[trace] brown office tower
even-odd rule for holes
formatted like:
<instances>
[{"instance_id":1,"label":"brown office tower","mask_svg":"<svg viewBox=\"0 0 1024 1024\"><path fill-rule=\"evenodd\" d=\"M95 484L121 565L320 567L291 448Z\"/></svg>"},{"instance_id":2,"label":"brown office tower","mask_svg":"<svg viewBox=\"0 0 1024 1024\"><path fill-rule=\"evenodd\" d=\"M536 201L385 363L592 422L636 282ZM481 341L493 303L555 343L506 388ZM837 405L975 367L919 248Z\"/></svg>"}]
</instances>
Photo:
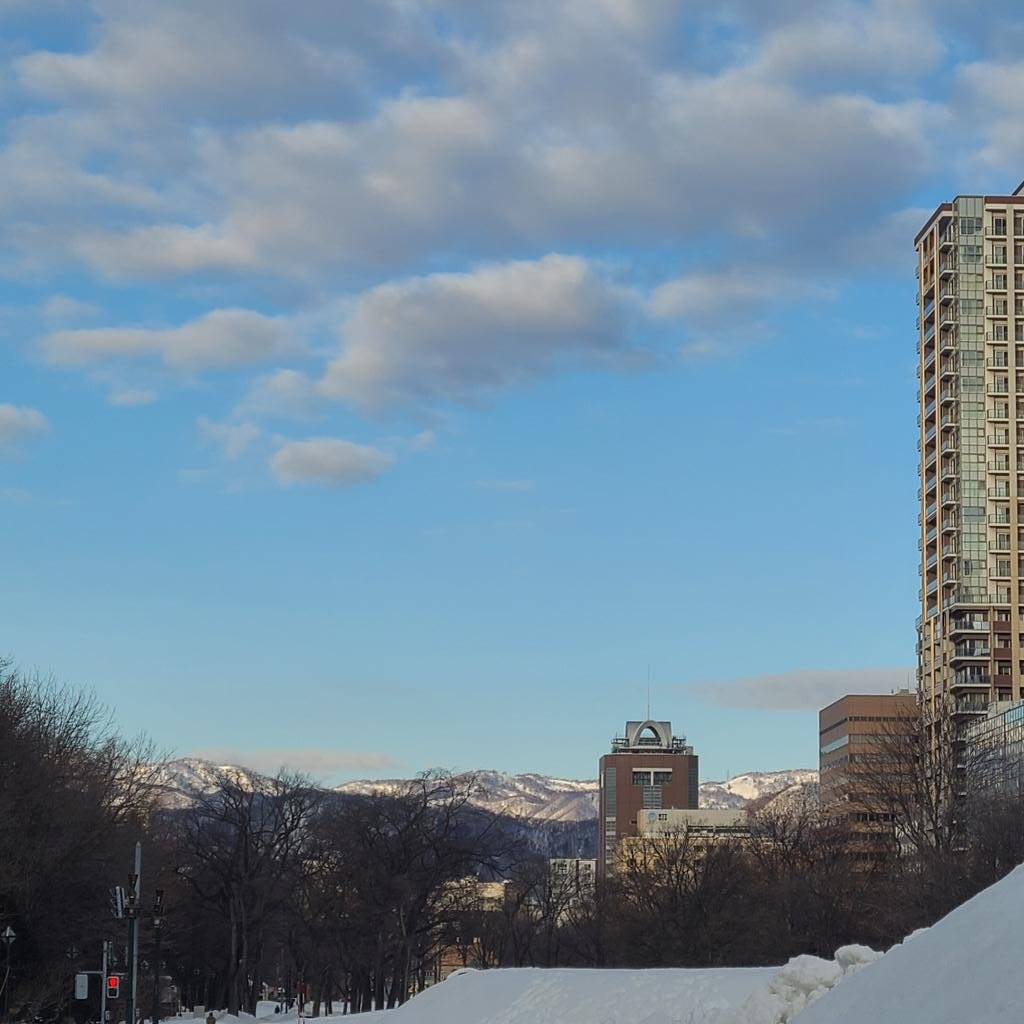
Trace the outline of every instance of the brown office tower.
<instances>
[{"instance_id":1,"label":"brown office tower","mask_svg":"<svg viewBox=\"0 0 1024 1024\"><path fill-rule=\"evenodd\" d=\"M822 814L832 819L844 821L851 837L850 851L855 859L874 862L892 852L894 809L874 783L881 765L887 773L914 771L909 755L917 748L900 738L917 730L919 723L916 695L907 690L893 694L847 695L819 711L819 789Z\"/></svg>"},{"instance_id":2,"label":"brown office tower","mask_svg":"<svg viewBox=\"0 0 1024 1024\"><path fill-rule=\"evenodd\" d=\"M990 703L1024 699L1021 667L1024 599L1024 183L1011 195L960 196L937 207L917 236L919 321L918 326L921 617L918 621L918 678L925 721L931 735L933 752L948 745L958 750L972 722L983 719Z\"/></svg>"},{"instance_id":3,"label":"brown office tower","mask_svg":"<svg viewBox=\"0 0 1024 1024\"><path fill-rule=\"evenodd\" d=\"M698 808L698 758L683 737L673 736L671 722L627 721L624 736L613 739L611 752L600 759L599 772L600 802L599 813L598 871L600 878L615 870L618 838L638 835L638 815L644 810Z\"/></svg>"}]
</instances>

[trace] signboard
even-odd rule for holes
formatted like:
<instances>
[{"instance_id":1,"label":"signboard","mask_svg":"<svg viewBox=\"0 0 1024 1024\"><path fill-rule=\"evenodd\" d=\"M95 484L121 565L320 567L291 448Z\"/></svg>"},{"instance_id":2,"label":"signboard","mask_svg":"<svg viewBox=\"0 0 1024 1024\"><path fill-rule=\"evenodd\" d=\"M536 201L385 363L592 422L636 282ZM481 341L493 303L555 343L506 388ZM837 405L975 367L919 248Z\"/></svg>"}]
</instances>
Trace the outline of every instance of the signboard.
<instances>
[{"instance_id":1,"label":"signboard","mask_svg":"<svg viewBox=\"0 0 1024 1024\"><path fill-rule=\"evenodd\" d=\"M74 983L74 998L77 1000L84 1000L88 999L89 991L89 977L87 973L76 973Z\"/></svg>"}]
</instances>

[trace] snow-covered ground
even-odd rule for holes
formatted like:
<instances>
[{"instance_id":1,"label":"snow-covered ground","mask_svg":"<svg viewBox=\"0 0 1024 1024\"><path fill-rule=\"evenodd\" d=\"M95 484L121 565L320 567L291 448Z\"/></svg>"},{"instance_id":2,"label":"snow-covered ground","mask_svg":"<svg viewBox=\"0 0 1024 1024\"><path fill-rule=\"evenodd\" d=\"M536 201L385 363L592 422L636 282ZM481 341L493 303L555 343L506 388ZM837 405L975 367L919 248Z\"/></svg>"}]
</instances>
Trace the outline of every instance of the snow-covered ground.
<instances>
[{"instance_id":1,"label":"snow-covered ground","mask_svg":"<svg viewBox=\"0 0 1024 1024\"><path fill-rule=\"evenodd\" d=\"M999 882L978 894L934 925L891 949L879 960L800 1015L797 1024L918 1024L1018 1024L1024 1020L1024 972L1021 968L1021 949L1024 936L1024 866L1020 866Z\"/></svg>"}]
</instances>

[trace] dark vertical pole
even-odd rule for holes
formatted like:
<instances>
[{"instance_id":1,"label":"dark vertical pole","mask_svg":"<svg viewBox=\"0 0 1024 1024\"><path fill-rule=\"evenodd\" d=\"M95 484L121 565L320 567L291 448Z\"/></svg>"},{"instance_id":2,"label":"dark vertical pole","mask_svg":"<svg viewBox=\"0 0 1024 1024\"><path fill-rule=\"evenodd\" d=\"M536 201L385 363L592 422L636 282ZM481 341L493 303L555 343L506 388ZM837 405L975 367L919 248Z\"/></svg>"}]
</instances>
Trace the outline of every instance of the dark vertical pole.
<instances>
[{"instance_id":1,"label":"dark vertical pole","mask_svg":"<svg viewBox=\"0 0 1024 1024\"><path fill-rule=\"evenodd\" d=\"M10 972L11 940L5 940L6 951L5 962L4 996L5 1010L5 1020L9 1020L10 1014L9 1003L10 1005Z\"/></svg>"},{"instance_id":2,"label":"dark vertical pole","mask_svg":"<svg viewBox=\"0 0 1024 1024\"><path fill-rule=\"evenodd\" d=\"M152 1024L159 1024L160 1018L161 939L163 890L156 890L153 918L153 923L155 939L155 946L153 986L153 1005Z\"/></svg>"},{"instance_id":3,"label":"dark vertical pole","mask_svg":"<svg viewBox=\"0 0 1024 1024\"><path fill-rule=\"evenodd\" d=\"M137 841L134 853L134 869L130 877L128 900L128 969L126 1003L126 1024L136 1024L138 964L138 946L139 942L138 923L140 883L141 875L141 843Z\"/></svg>"}]
</instances>

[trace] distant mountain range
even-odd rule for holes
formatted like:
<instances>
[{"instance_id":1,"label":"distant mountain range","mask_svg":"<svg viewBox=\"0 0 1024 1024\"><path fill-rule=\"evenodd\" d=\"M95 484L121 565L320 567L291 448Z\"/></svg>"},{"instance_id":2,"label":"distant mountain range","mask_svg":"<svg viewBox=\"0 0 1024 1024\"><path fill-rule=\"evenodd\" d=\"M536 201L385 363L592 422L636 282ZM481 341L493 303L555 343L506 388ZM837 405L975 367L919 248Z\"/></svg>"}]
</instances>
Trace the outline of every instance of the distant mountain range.
<instances>
[{"instance_id":1,"label":"distant mountain range","mask_svg":"<svg viewBox=\"0 0 1024 1024\"><path fill-rule=\"evenodd\" d=\"M598 785L596 780L569 780L531 773L514 775L488 770L473 773L480 784L480 794L472 803L493 812L540 823L574 823L595 820L598 815ZM811 769L794 769L772 772L753 772L735 776L726 781L707 781L700 785L700 806L708 808L742 808L752 803L799 795L817 786L818 772ZM258 779L259 773L240 766L215 764L198 758L182 758L162 765L155 780L169 805L185 806L200 795L217 790L224 773L243 782ZM400 792L409 782L404 779L354 781L332 788L336 792L355 795Z\"/></svg>"}]
</instances>

